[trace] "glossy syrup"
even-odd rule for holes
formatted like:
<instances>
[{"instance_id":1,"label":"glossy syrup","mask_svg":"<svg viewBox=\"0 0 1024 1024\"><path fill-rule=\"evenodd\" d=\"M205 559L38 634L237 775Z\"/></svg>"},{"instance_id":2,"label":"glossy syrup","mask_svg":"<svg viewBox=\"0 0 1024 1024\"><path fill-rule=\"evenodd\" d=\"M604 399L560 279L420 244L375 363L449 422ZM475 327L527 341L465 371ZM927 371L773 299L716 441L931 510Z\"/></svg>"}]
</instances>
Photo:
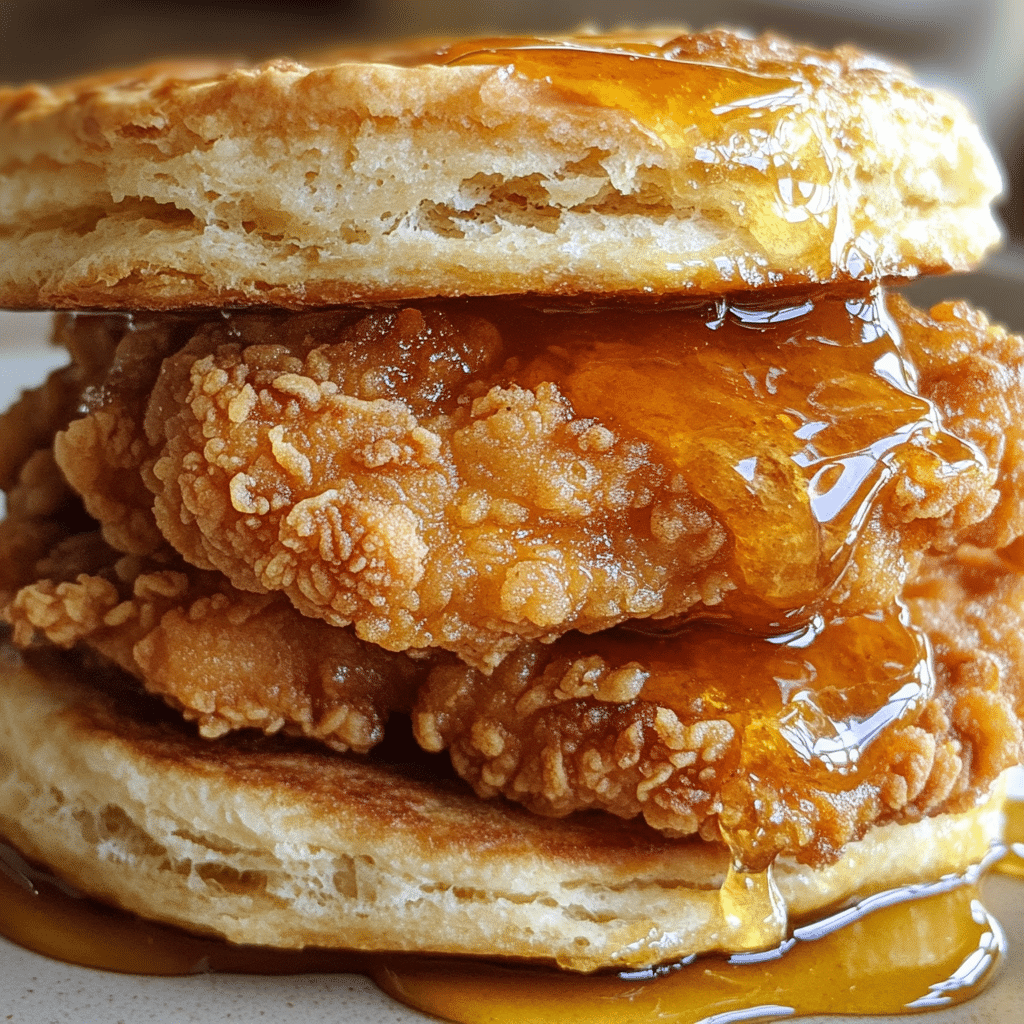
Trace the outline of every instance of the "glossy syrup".
<instances>
[{"instance_id":1,"label":"glossy syrup","mask_svg":"<svg viewBox=\"0 0 1024 1024\"><path fill-rule=\"evenodd\" d=\"M989 979L1003 953L1002 933L979 901L976 887L967 884L942 894L873 911L833 932L829 921L819 928L798 929L783 952L703 959L655 977L583 977L470 965L450 976L428 966L387 971L375 979L384 990L413 1007L464 1024L528 1020L535 1024L571 1021L575 1024L644 1024L652 1020L689 1024L823 1013L896 1014L957 1004L975 996Z\"/></svg>"},{"instance_id":2,"label":"glossy syrup","mask_svg":"<svg viewBox=\"0 0 1024 1024\"><path fill-rule=\"evenodd\" d=\"M725 526L730 538L731 575L740 583L717 610L762 632L789 632L841 577L890 483L902 478L968 481L986 469L981 453L946 430L936 407L918 392L916 370L904 352L899 324L890 316L880 291L866 289L847 297L824 291L798 300L645 312L604 309L589 315L479 307L498 326L508 350L519 355L510 382L532 389L554 380L579 417L588 417L652 446L652 461L681 476L688 490Z\"/></svg>"},{"instance_id":3,"label":"glossy syrup","mask_svg":"<svg viewBox=\"0 0 1024 1024\"><path fill-rule=\"evenodd\" d=\"M1002 932L979 899L982 867L930 883L877 894L814 923L797 923L786 938L765 952L696 958L667 967L618 975L580 976L548 969L452 958L325 951L270 951L234 946L137 919L85 899L55 879L30 867L9 847L0 847L0 933L26 948L66 962L118 972L151 975L183 975L207 972L273 974L356 972L370 977L386 992L411 1007L457 1024L573 1022L577 1024L639 1024L653 1020L690 1024L824 1013L886 1015L947 1007L971 999L991 979L1005 950ZM1009 805L1007 844L1024 849L1024 804ZM1000 869L1020 870L1005 859Z\"/></svg>"},{"instance_id":4,"label":"glossy syrup","mask_svg":"<svg viewBox=\"0 0 1024 1024\"><path fill-rule=\"evenodd\" d=\"M477 39L438 51L431 61L453 65L497 65L528 79L545 82L570 104L623 111L662 141L680 159L673 171L676 190L683 194L717 186L725 174L745 188L744 222L753 237L767 250L810 259L819 280L827 279L834 263L844 265L852 278L870 278L870 267L841 222L840 206L845 159L840 142L805 116L807 109L818 105L824 122L835 114L826 108L831 90L820 88L827 73L821 61L776 63L757 71L738 66L736 57L714 49L698 50L690 37L683 36L660 45L609 38L568 41L514 38Z\"/></svg>"},{"instance_id":5,"label":"glossy syrup","mask_svg":"<svg viewBox=\"0 0 1024 1024\"><path fill-rule=\"evenodd\" d=\"M1014 800L1008 802L1006 809L1006 834L1007 854L996 864L996 869L1001 873L1024 879L1024 800Z\"/></svg>"},{"instance_id":6,"label":"glossy syrup","mask_svg":"<svg viewBox=\"0 0 1024 1024\"><path fill-rule=\"evenodd\" d=\"M706 789L712 799L722 792L717 779L750 780L742 796L732 791L728 829L719 817L718 825L736 863L754 871L765 868L778 854L796 849L802 835L826 831L815 814L827 805L831 843L844 842L843 830L852 835L865 792L904 756L922 713L942 685L935 674L930 643L898 601L888 608L865 614L816 621L788 636L768 638L724 628L717 622L685 623L672 633L660 623L638 623L589 636L571 633L537 650L532 678L572 679L575 666L600 664L607 672L631 671L644 674L636 699L652 707L669 709L684 726L703 721L727 722L731 728L715 756L717 778L703 779L699 761L689 776L682 773L665 790ZM547 707L521 730L543 738ZM499 667L494 679L502 689L514 686ZM603 710L595 701L586 711L596 723ZM544 738L521 756L535 758ZM654 733L643 740L651 746L659 742ZM772 786L759 786L762 779L772 780Z\"/></svg>"},{"instance_id":7,"label":"glossy syrup","mask_svg":"<svg viewBox=\"0 0 1024 1024\"><path fill-rule=\"evenodd\" d=\"M706 139L719 134L731 113L754 109L777 113L796 104L807 82L802 77L758 74L717 63L674 56L671 48L639 43L604 46L497 38L473 40L438 54L448 65L509 65L525 77L545 80L569 98L588 105L626 109L670 145L683 146L699 131Z\"/></svg>"}]
</instances>

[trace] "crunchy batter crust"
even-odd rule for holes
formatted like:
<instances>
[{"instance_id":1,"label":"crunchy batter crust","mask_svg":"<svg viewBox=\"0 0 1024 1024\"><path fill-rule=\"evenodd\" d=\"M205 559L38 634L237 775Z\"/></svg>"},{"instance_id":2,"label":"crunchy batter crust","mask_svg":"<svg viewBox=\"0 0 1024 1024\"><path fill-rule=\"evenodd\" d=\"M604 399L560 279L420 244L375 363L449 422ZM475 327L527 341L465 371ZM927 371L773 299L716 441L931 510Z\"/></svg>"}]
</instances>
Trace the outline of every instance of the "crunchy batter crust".
<instances>
[{"instance_id":1,"label":"crunchy batter crust","mask_svg":"<svg viewBox=\"0 0 1024 1024\"><path fill-rule=\"evenodd\" d=\"M962 309L929 341L927 391L940 399L938 420L923 401L873 370L876 359L897 360L897 342L863 343L844 301L819 296L820 311L785 320L768 348L756 348L744 327L721 326L714 337L725 361L710 363L703 347L711 331L688 313L529 314L502 303L314 314L120 320L123 336L105 383L87 394L88 411L55 437L56 461L114 549L147 557L170 545L194 567L222 572L239 591L284 593L299 611L338 626L354 625L360 638L395 651L441 647L488 671L525 639L552 639L574 628L590 633L630 619L725 613L764 630L783 613L825 608L851 613L889 605L928 547L948 549L965 540L1005 547L1023 530L1019 389L990 386L993 367L1008 380L1022 376L1021 341ZM813 510L810 485L793 460L829 451L838 457L813 480L854 478L824 524ZM677 423L702 390L714 389L717 419L690 424L685 445ZM64 333L94 332L106 342L118 319L81 318ZM818 388L823 362L867 398ZM928 339L927 317L896 303L897 318ZM968 394L992 406L982 424L956 396ZM764 389L756 379L788 357L786 375ZM948 413L976 450L941 432ZM818 331L830 331L843 345L821 346ZM746 479L733 466L761 466ZM45 511L30 522L51 530Z\"/></svg>"},{"instance_id":2,"label":"crunchy batter crust","mask_svg":"<svg viewBox=\"0 0 1024 1024\"><path fill-rule=\"evenodd\" d=\"M60 546L40 568L51 575L20 589L5 612L16 644L28 648L47 642L64 649L84 644L132 674L199 728L202 737L213 740L231 731L246 729L312 738L336 750L366 752L380 743L391 712L408 710L430 662L392 653L358 640L353 633L301 615L283 597L239 593L215 573L203 573L169 558L148 561L128 556L119 558L94 534L82 534Z\"/></svg>"}]
</instances>

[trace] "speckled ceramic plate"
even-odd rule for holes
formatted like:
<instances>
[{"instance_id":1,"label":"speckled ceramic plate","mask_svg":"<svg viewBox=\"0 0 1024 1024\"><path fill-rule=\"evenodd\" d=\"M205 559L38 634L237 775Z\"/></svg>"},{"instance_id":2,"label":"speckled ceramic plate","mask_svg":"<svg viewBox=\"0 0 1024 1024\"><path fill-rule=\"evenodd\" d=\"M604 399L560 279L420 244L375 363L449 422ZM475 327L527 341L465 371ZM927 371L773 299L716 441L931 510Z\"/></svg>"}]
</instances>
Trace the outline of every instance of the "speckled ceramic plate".
<instances>
[{"instance_id":1,"label":"speckled ceramic plate","mask_svg":"<svg viewBox=\"0 0 1024 1024\"><path fill-rule=\"evenodd\" d=\"M409 1024L430 1019L394 1002L363 977L347 975L311 975L278 977L207 975L177 978L122 976L72 966L42 958L0 938L0 1021L15 1024L85 1024L212 1024L269 1021L275 1024L342 1024ZM993 877L986 882L985 903L1005 928L1010 952L999 978L974 1001L927 1017L929 1024L1018 1024L1024 1004L1024 883L1004 877ZM61 362L60 354L44 347L48 318L39 314L0 314L0 407L5 407L21 386L40 381L47 370ZM968 295L1016 329L1024 326L1024 271L1012 260L1004 260L987 275L975 275L958 282L923 282L915 288L917 300L925 304L946 295ZM907 1018L871 1018L878 1024L894 1024ZM805 1018L819 1024L843 1018ZM1024 796L1024 781L1016 784Z\"/></svg>"}]
</instances>

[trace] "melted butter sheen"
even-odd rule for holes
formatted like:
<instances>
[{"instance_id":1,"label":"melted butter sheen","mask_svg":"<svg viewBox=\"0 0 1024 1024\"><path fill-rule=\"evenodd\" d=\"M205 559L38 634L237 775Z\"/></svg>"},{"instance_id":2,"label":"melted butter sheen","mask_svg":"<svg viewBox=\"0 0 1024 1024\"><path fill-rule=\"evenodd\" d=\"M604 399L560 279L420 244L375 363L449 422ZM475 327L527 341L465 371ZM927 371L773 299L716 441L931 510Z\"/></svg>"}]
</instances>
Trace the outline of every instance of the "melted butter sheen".
<instances>
[{"instance_id":1,"label":"melted butter sheen","mask_svg":"<svg viewBox=\"0 0 1024 1024\"><path fill-rule=\"evenodd\" d=\"M66 962L125 973L169 975L215 972L274 974L337 972L362 972L402 1003L457 1024L548 1022L643 1024L653 1019L680 1024L697 1024L727 1012L731 1021L760 1019L766 1016L821 1013L896 1014L950 1006L970 999L991 979L1003 952L1002 932L979 901L977 872L921 886L879 894L821 921L796 927L785 941L769 952L705 958L630 975L579 976L545 969L446 958L319 951L268 951L235 946L143 921L84 899L47 875L28 867L9 847L0 846L0 933L29 949ZM1024 805L1011 805L1009 841L1024 840Z\"/></svg>"}]
</instances>

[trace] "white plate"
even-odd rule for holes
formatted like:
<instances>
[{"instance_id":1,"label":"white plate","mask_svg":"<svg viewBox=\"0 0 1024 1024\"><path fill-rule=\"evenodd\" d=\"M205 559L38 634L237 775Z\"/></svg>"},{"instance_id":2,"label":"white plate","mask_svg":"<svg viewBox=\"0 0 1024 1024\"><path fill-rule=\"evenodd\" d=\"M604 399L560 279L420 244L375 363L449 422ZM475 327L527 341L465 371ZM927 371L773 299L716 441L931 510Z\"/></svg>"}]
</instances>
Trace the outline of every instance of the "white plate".
<instances>
[{"instance_id":1,"label":"white plate","mask_svg":"<svg viewBox=\"0 0 1024 1024\"><path fill-rule=\"evenodd\" d=\"M363 977L349 975L272 977L219 975L167 978L124 976L75 967L37 956L0 938L0 1022L19 1024L85 1024L220 1024L225 1021L255 1022L264 1020L279 1024L411 1024L432 1019L395 1003ZM1006 929L1010 950L1007 963L996 982L972 1002L922 1018L922 1024L1017 1024L1024 1004L1024 883L996 876L986 883L986 904ZM22 386L34 384L62 360L58 352L44 347L48 319L43 315L0 313L0 407L6 407ZM865 1018L804 1018L813 1024L839 1024L844 1020L866 1024ZM906 1024L907 1018L868 1018L875 1024ZM1014 326L1024 326L1024 310Z\"/></svg>"}]
</instances>

